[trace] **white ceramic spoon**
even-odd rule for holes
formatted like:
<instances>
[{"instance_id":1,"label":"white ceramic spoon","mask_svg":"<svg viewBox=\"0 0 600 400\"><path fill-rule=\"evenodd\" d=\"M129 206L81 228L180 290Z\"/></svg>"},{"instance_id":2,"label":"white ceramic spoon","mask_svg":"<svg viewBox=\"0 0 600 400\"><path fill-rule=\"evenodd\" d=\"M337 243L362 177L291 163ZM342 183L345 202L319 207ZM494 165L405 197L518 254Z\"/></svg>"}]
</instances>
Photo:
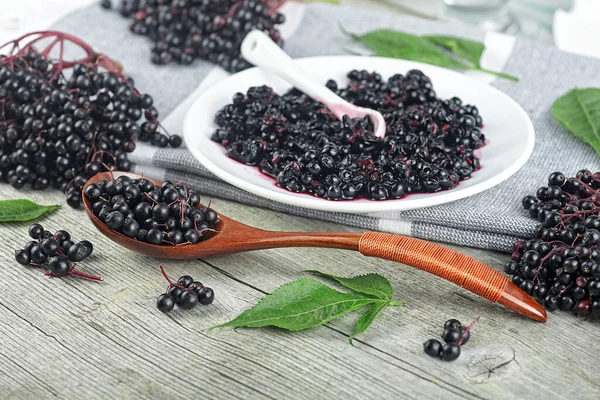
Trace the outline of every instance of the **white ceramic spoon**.
<instances>
[{"instance_id":1,"label":"white ceramic spoon","mask_svg":"<svg viewBox=\"0 0 600 400\"><path fill-rule=\"evenodd\" d=\"M374 110L356 106L338 96L295 64L290 56L288 55L264 33L258 30L253 30L246 36L241 45L241 55L249 62L256 66L276 74L313 99L323 103L340 121L345 114L352 118L363 118L367 116L372 120L374 127L374 134L381 139L385 136L386 126L382 115Z\"/></svg>"}]
</instances>

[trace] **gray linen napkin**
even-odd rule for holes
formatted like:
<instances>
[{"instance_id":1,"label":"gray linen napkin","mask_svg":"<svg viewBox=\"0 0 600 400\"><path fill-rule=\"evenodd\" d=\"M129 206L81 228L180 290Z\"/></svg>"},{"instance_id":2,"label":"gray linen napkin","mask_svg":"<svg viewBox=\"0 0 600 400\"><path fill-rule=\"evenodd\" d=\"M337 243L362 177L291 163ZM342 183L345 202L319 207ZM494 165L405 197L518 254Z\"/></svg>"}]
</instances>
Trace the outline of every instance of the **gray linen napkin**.
<instances>
[{"instance_id":1,"label":"gray linen napkin","mask_svg":"<svg viewBox=\"0 0 600 400\"><path fill-rule=\"evenodd\" d=\"M600 60L567 54L554 48L523 40L517 40L503 72L520 77L519 83L498 79L491 84L516 100L531 117L536 131L536 146L531 159L517 174L503 183L483 193L445 205L410 211L359 215L315 211L273 202L235 188L217 179L205 169L185 149L160 149L148 160L140 149L132 154L132 160L138 163L135 170L158 174L168 179L185 181L206 195L230 199L283 212L371 229L406 234L421 238L510 252L511 243L518 237L531 237L537 224L520 206L520 199L545 183L548 175L556 169L573 176L580 168L600 171L600 160L593 150L573 137L553 120L550 110L552 101L574 87L600 87ZM79 36L101 51L120 61L126 68L126 73L135 78L137 87L152 94L163 119L188 97L214 67L210 63L198 61L191 67L173 65L157 67L149 63L149 44L146 38L134 36L127 29L128 22L115 13L107 13L95 5L69 15L52 27ZM308 5L302 22L293 36L286 41L285 50L293 57L344 54L344 49L352 46L352 42L339 31L338 23L357 32L378 28L393 28L415 33L442 33L482 40L483 33L466 27L320 4Z\"/></svg>"}]
</instances>

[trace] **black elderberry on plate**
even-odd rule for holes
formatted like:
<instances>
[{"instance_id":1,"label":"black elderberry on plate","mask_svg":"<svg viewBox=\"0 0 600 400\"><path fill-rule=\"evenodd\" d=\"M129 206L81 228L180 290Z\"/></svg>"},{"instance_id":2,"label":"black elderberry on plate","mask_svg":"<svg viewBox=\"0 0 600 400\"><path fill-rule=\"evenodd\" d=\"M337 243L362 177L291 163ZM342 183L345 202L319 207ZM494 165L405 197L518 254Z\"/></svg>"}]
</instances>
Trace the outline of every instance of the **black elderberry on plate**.
<instances>
[{"instance_id":1,"label":"black elderberry on plate","mask_svg":"<svg viewBox=\"0 0 600 400\"><path fill-rule=\"evenodd\" d=\"M196 58L208 60L219 65L230 72L238 72L251 66L243 59L240 53L240 44L247 33L255 29L261 30L270 36L272 40L281 45L282 39L277 27L285 21L284 15L276 11L284 2L269 0L168 0L154 1L122 0L118 9L123 17L132 19L130 29L133 33L148 37L152 42L151 62L160 65L176 62L185 65L191 64ZM102 7L109 8L105 2L101 2Z\"/></svg>"},{"instance_id":2,"label":"black elderberry on plate","mask_svg":"<svg viewBox=\"0 0 600 400\"><path fill-rule=\"evenodd\" d=\"M454 188L480 168L480 161L474 151L484 145L485 137L481 131L482 119L476 107L465 104L457 97L444 100L437 98L431 80L419 70L408 71L406 75L397 74L384 81L378 73L354 70L348 73L349 84L340 88L334 80L327 83L329 88L353 104L378 110L385 118L387 129L384 140L374 137L372 123L368 118L354 119L345 116L341 122L322 104L311 99L295 88L281 96L266 86L252 87L245 93L234 94L232 102L216 113L215 121L218 126L211 138L225 147L228 157L244 164L255 166L263 173L276 180L277 185L290 191L305 193L330 200L349 200L363 198L374 200L399 199L412 193L435 192Z\"/></svg>"},{"instance_id":3,"label":"black elderberry on plate","mask_svg":"<svg viewBox=\"0 0 600 400\"><path fill-rule=\"evenodd\" d=\"M574 177L568 178L562 172L555 172L550 175L546 186L539 187L534 195L525 196L521 203L531 217L540 221L534 239L516 241L513 245L512 260L506 263L504 270L521 289L532 295L550 311L561 310L574 313L582 317L600 313L598 302L600 297L600 220L597 216L600 212L600 173L593 173L583 168Z\"/></svg>"},{"instance_id":4,"label":"black elderberry on plate","mask_svg":"<svg viewBox=\"0 0 600 400\"><path fill-rule=\"evenodd\" d=\"M144 178L132 179L126 176L120 176L115 179L89 184L84 191L84 195L91 202L93 214L110 228L136 240L158 245L182 245L198 243L205 238L207 234L213 232L219 217L215 211L207 207L196 208L200 202L200 196L194 191L189 189L182 183L163 182L161 186L156 186L150 181Z\"/></svg>"}]
</instances>

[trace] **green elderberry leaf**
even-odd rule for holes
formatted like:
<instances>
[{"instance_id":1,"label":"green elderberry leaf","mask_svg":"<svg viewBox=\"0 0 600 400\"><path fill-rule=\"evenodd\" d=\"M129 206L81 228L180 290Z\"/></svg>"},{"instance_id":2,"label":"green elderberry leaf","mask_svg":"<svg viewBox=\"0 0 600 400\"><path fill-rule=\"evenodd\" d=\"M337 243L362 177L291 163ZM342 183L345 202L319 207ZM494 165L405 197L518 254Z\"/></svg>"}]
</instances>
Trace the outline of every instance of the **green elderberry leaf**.
<instances>
[{"instance_id":1,"label":"green elderberry leaf","mask_svg":"<svg viewBox=\"0 0 600 400\"><path fill-rule=\"evenodd\" d=\"M272 293L261 300L256 305L229 322L211 327L210 329L226 327L249 327L254 328L258 327L273 326L292 331L297 331L318 326L370 304L381 303L387 303L383 300L356 293L343 293L335 290L312 278L301 278L281 286Z\"/></svg>"},{"instance_id":2,"label":"green elderberry leaf","mask_svg":"<svg viewBox=\"0 0 600 400\"><path fill-rule=\"evenodd\" d=\"M0 200L0 222L23 222L36 219L47 213L60 208L60 205L51 205L47 206L38 204L26 199L17 199L13 200Z\"/></svg>"},{"instance_id":3,"label":"green elderberry leaf","mask_svg":"<svg viewBox=\"0 0 600 400\"><path fill-rule=\"evenodd\" d=\"M307 270L304 272L315 274L330 279L335 280L343 286L357 292L365 294L386 300L392 300L393 294L393 289L388 279L380 275L373 273L366 274L348 278L335 276L314 270Z\"/></svg>"},{"instance_id":4,"label":"green elderberry leaf","mask_svg":"<svg viewBox=\"0 0 600 400\"><path fill-rule=\"evenodd\" d=\"M592 88L581 89L575 88L556 100L552 106L552 115L562 126L578 138L593 147L598 154L600 154L600 89Z\"/></svg>"}]
</instances>

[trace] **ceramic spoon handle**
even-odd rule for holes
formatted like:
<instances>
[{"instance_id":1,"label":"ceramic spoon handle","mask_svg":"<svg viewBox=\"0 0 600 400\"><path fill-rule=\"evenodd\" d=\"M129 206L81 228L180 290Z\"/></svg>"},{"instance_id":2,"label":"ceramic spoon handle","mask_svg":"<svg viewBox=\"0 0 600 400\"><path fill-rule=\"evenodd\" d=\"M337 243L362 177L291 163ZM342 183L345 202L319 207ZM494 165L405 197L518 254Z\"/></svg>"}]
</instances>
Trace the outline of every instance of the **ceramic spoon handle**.
<instances>
[{"instance_id":1,"label":"ceramic spoon handle","mask_svg":"<svg viewBox=\"0 0 600 400\"><path fill-rule=\"evenodd\" d=\"M493 302L498 302L526 316L539 321L546 321L546 313L538 303L513 284L504 276L490 267L465 255L434 243L414 238L397 235L375 232L367 232L360 237L358 244L358 249L363 255L382 258L406 264L423 270L452 282L472 292Z\"/></svg>"},{"instance_id":2,"label":"ceramic spoon handle","mask_svg":"<svg viewBox=\"0 0 600 400\"><path fill-rule=\"evenodd\" d=\"M293 59L278 46L264 33L258 30L254 30L247 34L241 45L241 54L246 60L254 65L274 73L300 90L310 97L325 104L331 109L331 105L349 104L338 96L299 67L293 63Z\"/></svg>"}]
</instances>

